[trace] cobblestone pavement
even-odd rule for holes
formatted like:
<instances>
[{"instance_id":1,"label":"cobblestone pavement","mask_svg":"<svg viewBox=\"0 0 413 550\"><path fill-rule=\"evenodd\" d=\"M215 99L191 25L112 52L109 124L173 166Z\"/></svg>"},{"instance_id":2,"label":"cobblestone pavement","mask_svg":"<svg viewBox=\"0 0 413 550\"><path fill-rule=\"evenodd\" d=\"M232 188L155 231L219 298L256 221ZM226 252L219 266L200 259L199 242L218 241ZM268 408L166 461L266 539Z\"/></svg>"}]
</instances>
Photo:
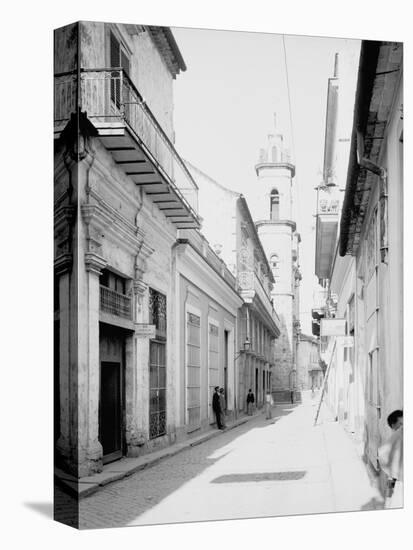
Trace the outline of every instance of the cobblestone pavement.
<instances>
[{"instance_id":1,"label":"cobblestone pavement","mask_svg":"<svg viewBox=\"0 0 413 550\"><path fill-rule=\"evenodd\" d=\"M255 517L380 508L379 495L370 484L367 474L348 437L337 423L325 422L316 427L312 426L315 412L314 403L305 403L301 405L278 405L274 410L274 419L267 420L261 415L236 428L160 462L154 466L111 484L92 495L81 500L79 524L80 528L93 528Z\"/></svg>"}]
</instances>

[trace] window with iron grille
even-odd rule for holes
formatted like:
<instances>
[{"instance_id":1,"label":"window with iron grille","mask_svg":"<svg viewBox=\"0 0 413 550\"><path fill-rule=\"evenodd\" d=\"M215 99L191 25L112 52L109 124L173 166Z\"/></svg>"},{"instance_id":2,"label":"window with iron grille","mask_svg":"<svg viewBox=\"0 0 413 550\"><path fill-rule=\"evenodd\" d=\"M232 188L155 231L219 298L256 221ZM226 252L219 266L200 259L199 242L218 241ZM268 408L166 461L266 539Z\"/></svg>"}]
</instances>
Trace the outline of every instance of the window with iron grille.
<instances>
[{"instance_id":1,"label":"window with iron grille","mask_svg":"<svg viewBox=\"0 0 413 550\"><path fill-rule=\"evenodd\" d=\"M150 380L149 387L149 438L153 439L166 433L166 346L165 342L150 341L150 353L149 376Z\"/></svg>"},{"instance_id":2,"label":"window with iron grille","mask_svg":"<svg viewBox=\"0 0 413 550\"><path fill-rule=\"evenodd\" d=\"M167 303L165 295L151 288L149 290L149 323L155 325L156 331L156 339L166 339L167 327Z\"/></svg>"}]
</instances>

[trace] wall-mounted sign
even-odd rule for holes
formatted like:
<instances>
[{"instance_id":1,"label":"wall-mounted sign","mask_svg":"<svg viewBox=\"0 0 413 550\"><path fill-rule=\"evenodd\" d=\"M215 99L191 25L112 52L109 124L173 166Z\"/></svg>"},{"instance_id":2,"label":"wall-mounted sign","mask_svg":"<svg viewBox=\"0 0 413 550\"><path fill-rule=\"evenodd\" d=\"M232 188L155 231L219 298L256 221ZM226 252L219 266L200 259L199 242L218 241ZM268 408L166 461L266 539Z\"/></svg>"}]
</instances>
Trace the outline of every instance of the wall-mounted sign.
<instances>
[{"instance_id":1,"label":"wall-mounted sign","mask_svg":"<svg viewBox=\"0 0 413 550\"><path fill-rule=\"evenodd\" d=\"M346 319L339 319L333 318L331 319L320 319L320 336L346 336Z\"/></svg>"},{"instance_id":2,"label":"wall-mounted sign","mask_svg":"<svg viewBox=\"0 0 413 550\"><path fill-rule=\"evenodd\" d=\"M143 323L135 323L135 332L136 336L143 338L155 338L156 334L156 329L155 325L151 324Z\"/></svg>"},{"instance_id":3,"label":"wall-mounted sign","mask_svg":"<svg viewBox=\"0 0 413 550\"><path fill-rule=\"evenodd\" d=\"M338 214L339 210L340 199L339 190L338 186L334 185L332 186L318 187L318 207L317 214Z\"/></svg>"},{"instance_id":4,"label":"wall-mounted sign","mask_svg":"<svg viewBox=\"0 0 413 550\"><path fill-rule=\"evenodd\" d=\"M354 347L354 337L352 336L342 336L344 337L340 337L339 340L340 344L344 347Z\"/></svg>"}]
</instances>

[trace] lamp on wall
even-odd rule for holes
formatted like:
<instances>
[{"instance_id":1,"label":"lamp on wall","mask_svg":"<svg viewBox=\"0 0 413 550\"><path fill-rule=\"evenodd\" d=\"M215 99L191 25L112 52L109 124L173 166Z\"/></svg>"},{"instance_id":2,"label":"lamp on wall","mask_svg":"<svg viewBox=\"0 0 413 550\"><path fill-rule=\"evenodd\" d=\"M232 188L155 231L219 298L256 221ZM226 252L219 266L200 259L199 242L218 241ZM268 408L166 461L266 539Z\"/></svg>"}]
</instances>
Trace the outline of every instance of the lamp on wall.
<instances>
[{"instance_id":1,"label":"lamp on wall","mask_svg":"<svg viewBox=\"0 0 413 550\"><path fill-rule=\"evenodd\" d=\"M237 387L236 372L235 365L237 360L242 354L250 351L251 349L251 343L248 337L247 335L243 344L243 348L235 355L234 360L234 385L235 389L234 400L234 410L235 418L237 418L238 414L236 399L237 391Z\"/></svg>"},{"instance_id":2,"label":"lamp on wall","mask_svg":"<svg viewBox=\"0 0 413 550\"><path fill-rule=\"evenodd\" d=\"M239 353L246 352L250 351L251 347L251 342L249 340L248 336L247 336L244 342L243 346L243 350L239 351L241 352Z\"/></svg>"}]
</instances>

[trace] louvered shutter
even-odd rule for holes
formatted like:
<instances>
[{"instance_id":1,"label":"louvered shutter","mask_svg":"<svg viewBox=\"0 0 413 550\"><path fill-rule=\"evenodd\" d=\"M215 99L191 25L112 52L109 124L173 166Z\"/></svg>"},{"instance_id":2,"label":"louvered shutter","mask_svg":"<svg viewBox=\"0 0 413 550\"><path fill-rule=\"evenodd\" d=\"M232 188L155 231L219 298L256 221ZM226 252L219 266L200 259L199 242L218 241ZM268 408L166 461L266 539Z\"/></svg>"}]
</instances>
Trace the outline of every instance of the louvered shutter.
<instances>
[{"instance_id":1,"label":"louvered shutter","mask_svg":"<svg viewBox=\"0 0 413 550\"><path fill-rule=\"evenodd\" d=\"M129 77L130 68L130 65L129 60L127 56L122 49L121 51L120 49L120 66L125 70Z\"/></svg>"}]
</instances>

